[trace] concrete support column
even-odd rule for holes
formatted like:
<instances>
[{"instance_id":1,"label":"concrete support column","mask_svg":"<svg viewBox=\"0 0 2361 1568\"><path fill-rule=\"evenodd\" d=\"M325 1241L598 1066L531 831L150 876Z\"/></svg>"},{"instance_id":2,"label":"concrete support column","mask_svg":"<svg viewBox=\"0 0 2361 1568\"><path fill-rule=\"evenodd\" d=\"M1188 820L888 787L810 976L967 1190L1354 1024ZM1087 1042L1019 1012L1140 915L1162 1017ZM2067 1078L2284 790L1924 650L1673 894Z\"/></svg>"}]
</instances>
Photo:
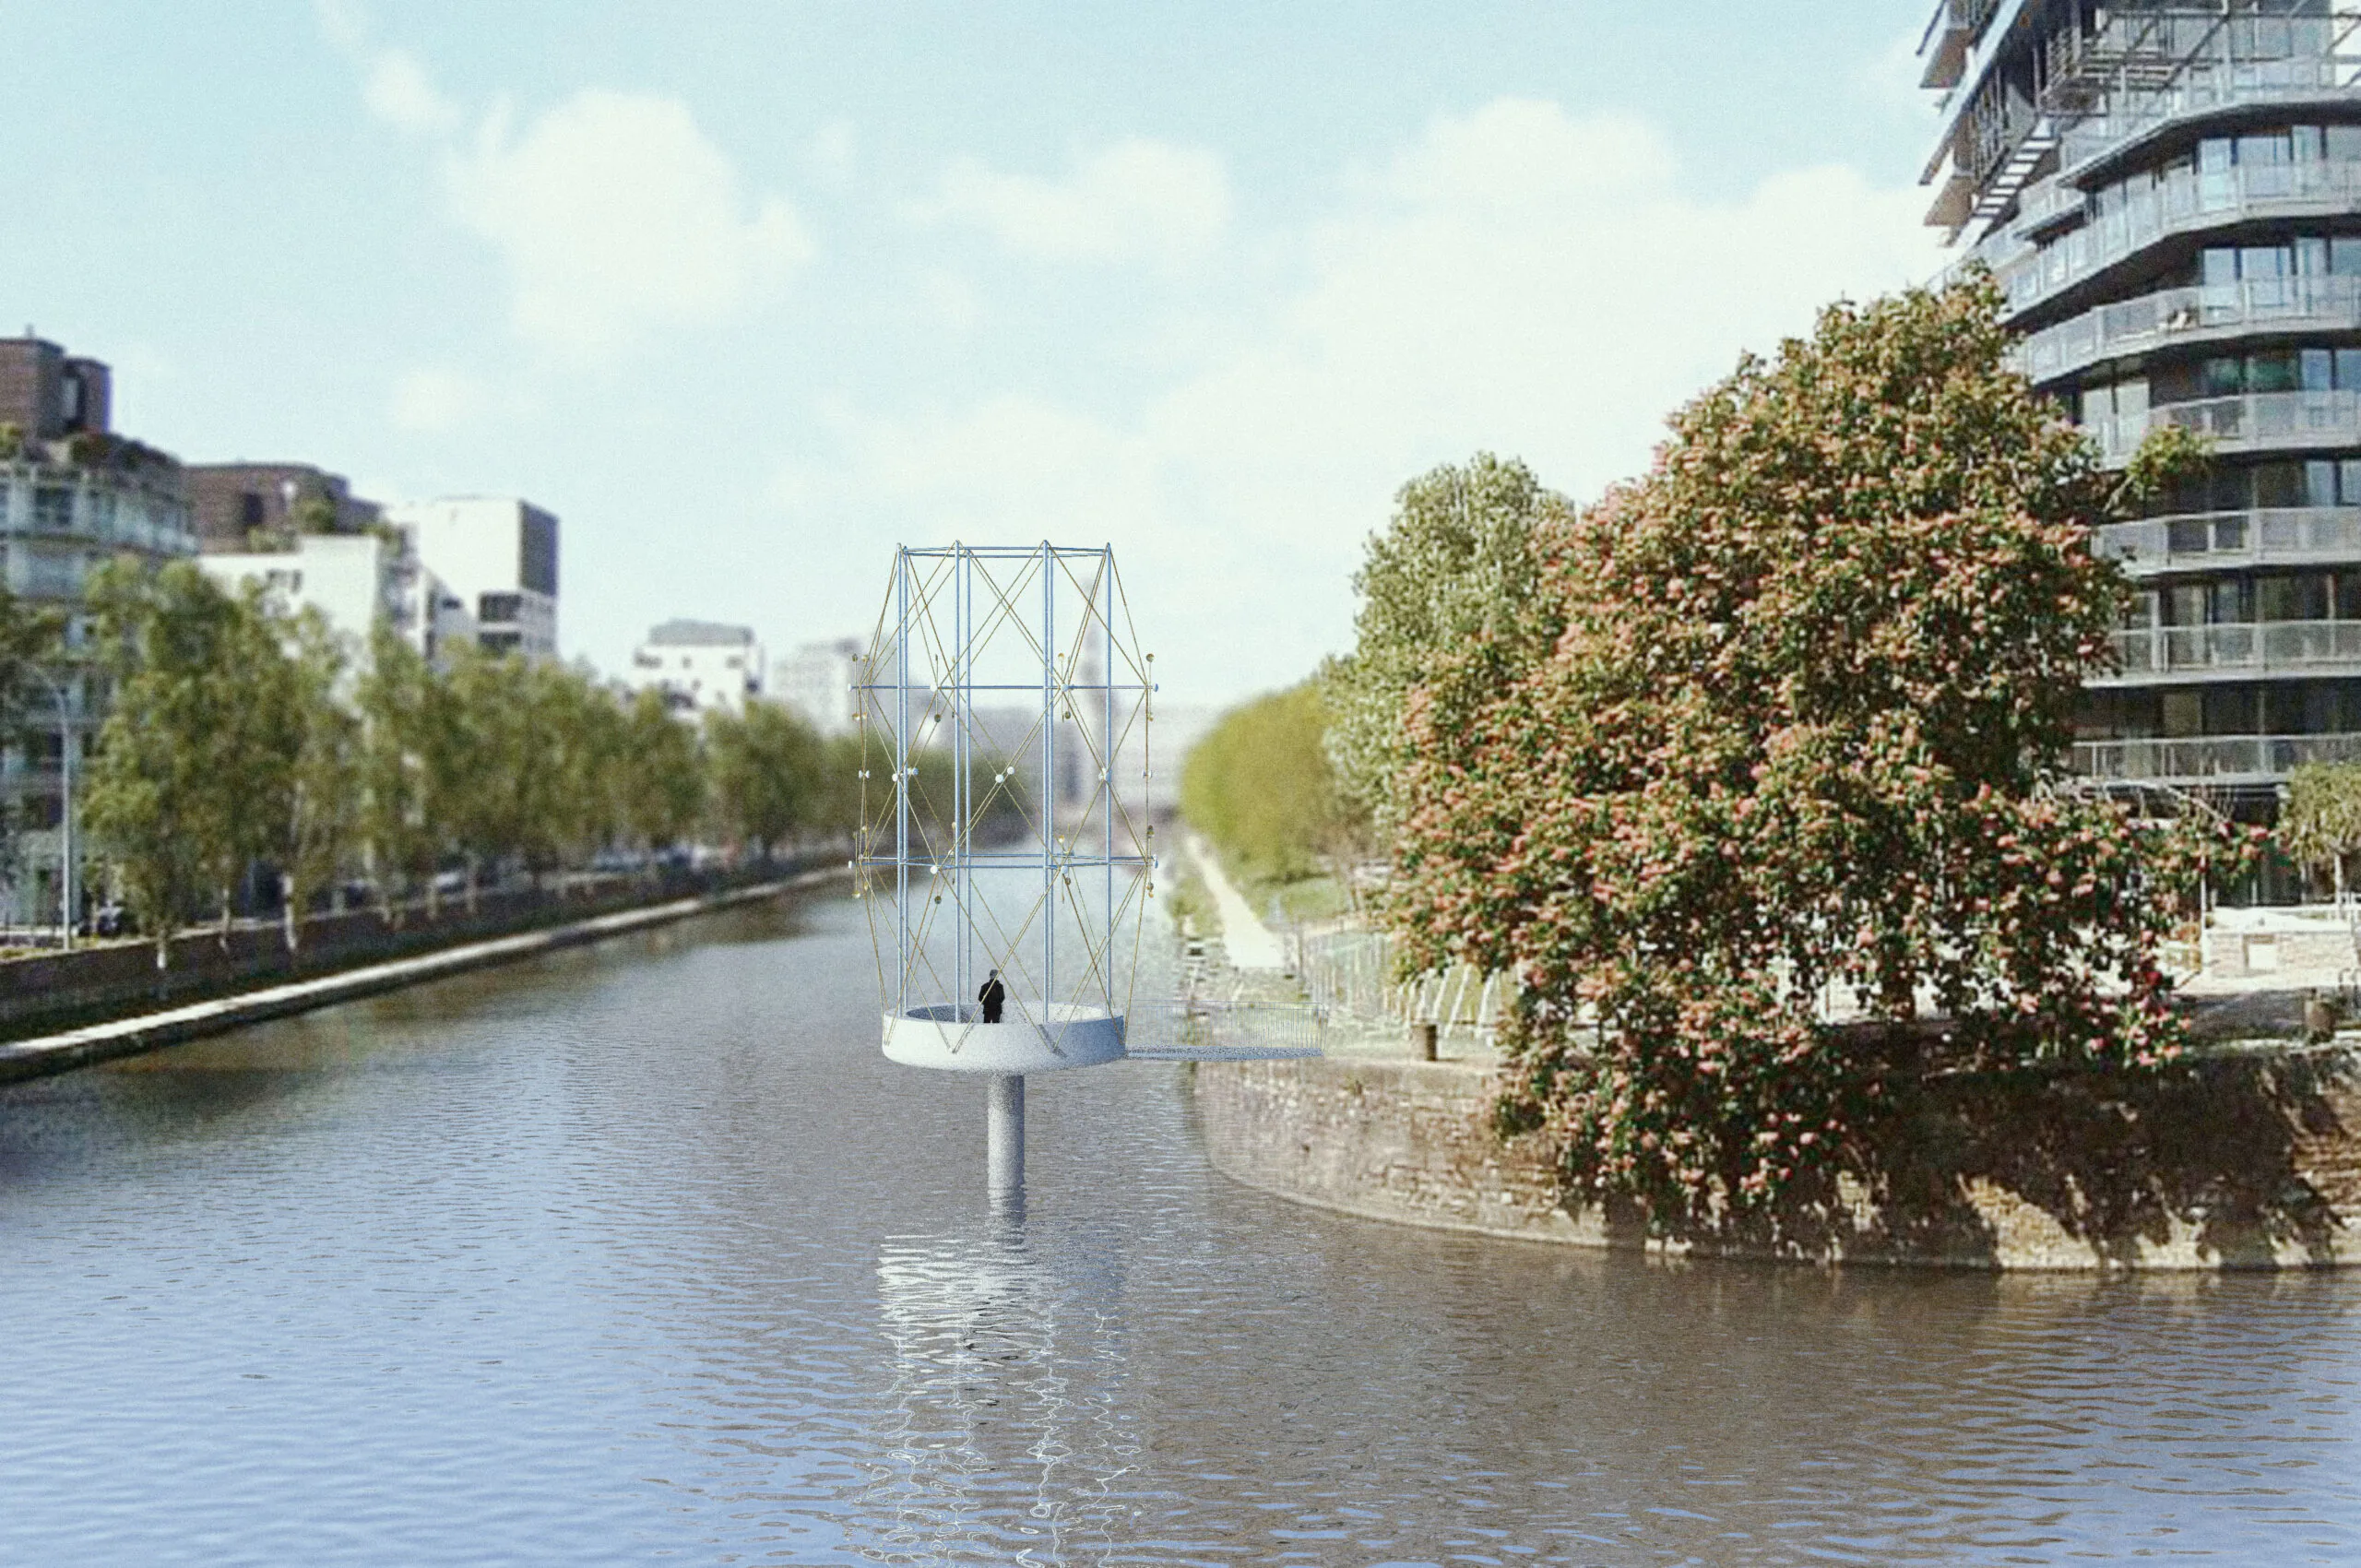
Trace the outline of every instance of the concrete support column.
<instances>
[{"instance_id":1,"label":"concrete support column","mask_svg":"<svg viewBox=\"0 0 2361 1568\"><path fill-rule=\"evenodd\" d=\"M1025 1079L1019 1075L994 1075L988 1080L988 1187L994 1196L1021 1194L1024 1180L1025 1104Z\"/></svg>"}]
</instances>

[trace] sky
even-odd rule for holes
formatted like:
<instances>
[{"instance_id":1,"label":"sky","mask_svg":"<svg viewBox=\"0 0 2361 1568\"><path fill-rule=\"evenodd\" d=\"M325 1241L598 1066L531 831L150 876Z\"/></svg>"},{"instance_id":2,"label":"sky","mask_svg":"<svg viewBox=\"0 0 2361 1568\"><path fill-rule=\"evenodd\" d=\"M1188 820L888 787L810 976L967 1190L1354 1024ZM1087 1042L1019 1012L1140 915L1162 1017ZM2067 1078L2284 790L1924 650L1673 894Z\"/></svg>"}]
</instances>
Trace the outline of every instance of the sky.
<instances>
[{"instance_id":1,"label":"sky","mask_svg":"<svg viewBox=\"0 0 2361 1568\"><path fill-rule=\"evenodd\" d=\"M1509 0L919 4L875 0L208 0L204 6L0 0L0 312L114 368L117 428L192 461L295 460L345 474L374 499L519 493L562 517L562 647L614 671L650 624L679 616L751 624L777 655L805 641L870 633L898 543L1110 542L1169 699L1207 704L1291 683L1352 641L1352 571L1405 481L1483 450L1518 457L1577 501L1645 467L1667 414L1738 362L1807 327L1820 305L1925 280L1941 262L1917 180L1934 123L1911 55L1931 0Z\"/></svg>"}]
</instances>

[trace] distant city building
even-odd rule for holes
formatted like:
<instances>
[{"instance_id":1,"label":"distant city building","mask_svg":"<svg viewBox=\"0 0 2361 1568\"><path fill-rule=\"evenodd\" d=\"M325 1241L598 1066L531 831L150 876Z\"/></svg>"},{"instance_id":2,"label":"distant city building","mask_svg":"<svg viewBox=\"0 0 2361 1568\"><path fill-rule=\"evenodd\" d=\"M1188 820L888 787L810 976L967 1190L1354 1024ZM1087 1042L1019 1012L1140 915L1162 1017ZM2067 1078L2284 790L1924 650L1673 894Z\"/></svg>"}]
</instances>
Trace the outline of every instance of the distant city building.
<instances>
[{"instance_id":1,"label":"distant city building","mask_svg":"<svg viewBox=\"0 0 2361 1568\"><path fill-rule=\"evenodd\" d=\"M632 668L623 679L632 690L658 690L671 711L686 717L716 712L742 713L746 701L765 694L765 649L749 627L676 619L655 627L632 654Z\"/></svg>"},{"instance_id":2,"label":"distant city building","mask_svg":"<svg viewBox=\"0 0 2361 1568\"><path fill-rule=\"evenodd\" d=\"M475 640L489 652L517 652L532 659L557 658L559 518L520 499L469 497L397 504L385 507L384 520L407 535L423 581L437 585L421 597L421 637L434 639L439 616L445 634L458 624L454 611L472 620Z\"/></svg>"},{"instance_id":3,"label":"distant city building","mask_svg":"<svg viewBox=\"0 0 2361 1568\"><path fill-rule=\"evenodd\" d=\"M103 716L103 688L86 664L86 628L78 612L90 570L121 554L160 563L196 552L182 466L171 456L114 434L110 426L111 376L104 363L73 356L30 334L0 341L0 576L21 599L65 609L69 618L66 658L47 671L64 697L68 734L61 738L54 695L40 680L32 684L28 738L0 754L0 798L16 827L16 861L0 893L0 917L15 924L56 921L61 892L64 746L73 745L77 764L89 755ZM77 877L88 907L88 878Z\"/></svg>"},{"instance_id":4,"label":"distant city building","mask_svg":"<svg viewBox=\"0 0 2361 1568\"><path fill-rule=\"evenodd\" d=\"M797 710L824 735L848 734L853 730L860 705L852 687L866 650L859 640L848 638L802 644L772 671L771 687L776 698Z\"/></svg>"},{"instance_id":5,"label":"distant city building","mask_svg":"<svg viewBox=\"0 0 2361 1568\"><path fill-rule=\"evenodd\" d=\"M299 535L279 550L200 555L200 564L213 577L234 589L249 580L261 582L279 605L291 612L316 610L330 630L344 640L355 672L367 669L374 628L387 625L433 656L433 646L419 637L421 575L405 536L395 529L360 533Z\"/></svg>"},{"instance_id":6,"label":"distant city building","mask_svg":"<svg viewBox=\"0 0 2361 1568\"><path fill-rule=\"evenodd\" d=\"M329 509L331 533L350 535L363 532L379 522L383 509L375 503L352 496L345 478L303 463L244 463L190 465L184 471L199 548L205 552L243 553L284 542L296 531L295 509L305 501L324 502Z\"/></svg>"}]
</instances>

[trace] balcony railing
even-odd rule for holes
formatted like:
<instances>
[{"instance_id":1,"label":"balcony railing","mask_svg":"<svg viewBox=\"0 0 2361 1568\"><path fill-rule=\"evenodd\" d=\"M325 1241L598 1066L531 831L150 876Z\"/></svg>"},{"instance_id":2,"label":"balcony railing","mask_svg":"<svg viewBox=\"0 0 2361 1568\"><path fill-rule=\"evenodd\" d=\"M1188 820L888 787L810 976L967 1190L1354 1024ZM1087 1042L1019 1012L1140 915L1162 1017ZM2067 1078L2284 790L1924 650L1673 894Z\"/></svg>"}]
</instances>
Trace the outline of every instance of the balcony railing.
<instances>
[{"instance_id":1,"label":"balcony railing","mask_svg":"<svg viewBox=\"0 0 2361 1568\"><path fill-rule=\"evenodd\" d=\"M2227 670L2251 671L2361 663L2361 622L2306 621L2136 629L2117 634L2113 643L2123 676Z\"/></svg>"},{"instance_id":2,"label":"balcony railing","mask_svg":"<svg viewBox=\"0 0 2361 1568\"><path fill-rule=\"evenodd\" d=\"M2061 167L2071 172L2106 154L2125 141L2182 116L2246 104L2322 98L2351 86L2361 62L2350 52L2352 34L2349 18L2238 18L2249 28L2260 22L2290 30L2285 40L2252 41L2285 45L2283 57L2198 60L2189 63L2166 87L2117 94L2109 113L2080 119L2062 136L2060 150Z\"/></svg>"},{"instance_id":3,"label":"balcony railing","mask_svg":"<svg viewBox=\"0 0 2361 1568\"><path fill-rule=\"evenodd\" d=\"M2206 436L2221 452L2238 452L2361 445L2361 393L2340 391L2296 391L2226 397L2167 405L2141 413L2090 422L2082 428L2096 440L2106 461L2120 462L2129 458L2150 431L2175 425Z\"/></svg>"},{"instance_id":4,"label":"balcony railing","mask_svg":"<svg viewBox=\"0 0 2361 1568\"><path fill-rule=\"evenodd\" d=\"M2132 782L2152 781L2266 782L2283 777L2308 763L2344 762L2361 758L2361 734L2347 734L2224 737L2172 740L2150 739L2077 742L2073 749L2074 771L2097 779Z\"/></svg>"},{"instance_id":5,"label":"balcony railing","mask_svg":"<svg viewBox=\"0 0 2361 1568\"><path fill-rule=\"evenodd\" d=\"M2277 560L2361 559L2361 507L2307 507L2245 510L2166 516L2101 527L2094 542L2098 553L2120 562L2135 575L2177 568L2238 565Z\"/></svg>"},{"instance_id":6,"label":"balcony railing","mask_svg":"<svg viewBox=\"0 0 2361 1568\"><path fill-rule=\"evenodd\" d=\"M2036 383L2058 379L2106 358L2149 351L2177 342L2192 342L2264 328L2326 332L2361 330L2361 277L2329 276L2252 279L2230 284L2165 291L2099 307L2025 338L2011 353L2014 365Z\"/></svg>"},{"instance_id":7,"label":"balcony railing","mask_svg":"<svg viewBox=\"0 0 2361 1568\"><path fill-rule=\"evenodd\" d=\"M2166 237L2254 220L2361 211L2361 164L2324 161L2243 167L2203 172L2183 169L2129 192L2119 206L2045 246L2029 251L2020 244L1996 248L1985 257L2005 291L2011 311L2024 312L2088 277Z\"/></svg>"}]
</instances>

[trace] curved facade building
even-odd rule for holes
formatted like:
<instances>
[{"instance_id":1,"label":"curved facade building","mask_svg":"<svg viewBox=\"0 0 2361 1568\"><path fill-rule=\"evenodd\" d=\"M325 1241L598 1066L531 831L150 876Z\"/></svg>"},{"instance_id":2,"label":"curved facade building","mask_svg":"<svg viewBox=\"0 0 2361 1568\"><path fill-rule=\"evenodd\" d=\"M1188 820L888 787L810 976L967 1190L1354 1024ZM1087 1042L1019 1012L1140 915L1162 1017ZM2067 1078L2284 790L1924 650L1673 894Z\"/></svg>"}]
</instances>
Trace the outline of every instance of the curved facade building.
<instances>
[{"instance_id":1,"label":"curved facade building","mask_svg":"<svg viewBox=\"0 0 2361 1568\"><path fill-rule=\"evenodd\" d=\"M2208 479L2156 504L2153 517L2108 528L2101 542L2138 584L2135 610L2118 637L2121 671L2090 683L2075 754L2080 771L2130 788L2199 789L2248 820L2266 818L2290 769L2307 761L2361 758L2361 0L1947 0L1923 45L1927 86L1942 91L1942 130L1926 177L1940 189L1929 220L1949 227L2003 287L2025 371L2121 463L2152 428L2178 424L2211 437L2216 457Z\"/></svg>"}]
</instances>

